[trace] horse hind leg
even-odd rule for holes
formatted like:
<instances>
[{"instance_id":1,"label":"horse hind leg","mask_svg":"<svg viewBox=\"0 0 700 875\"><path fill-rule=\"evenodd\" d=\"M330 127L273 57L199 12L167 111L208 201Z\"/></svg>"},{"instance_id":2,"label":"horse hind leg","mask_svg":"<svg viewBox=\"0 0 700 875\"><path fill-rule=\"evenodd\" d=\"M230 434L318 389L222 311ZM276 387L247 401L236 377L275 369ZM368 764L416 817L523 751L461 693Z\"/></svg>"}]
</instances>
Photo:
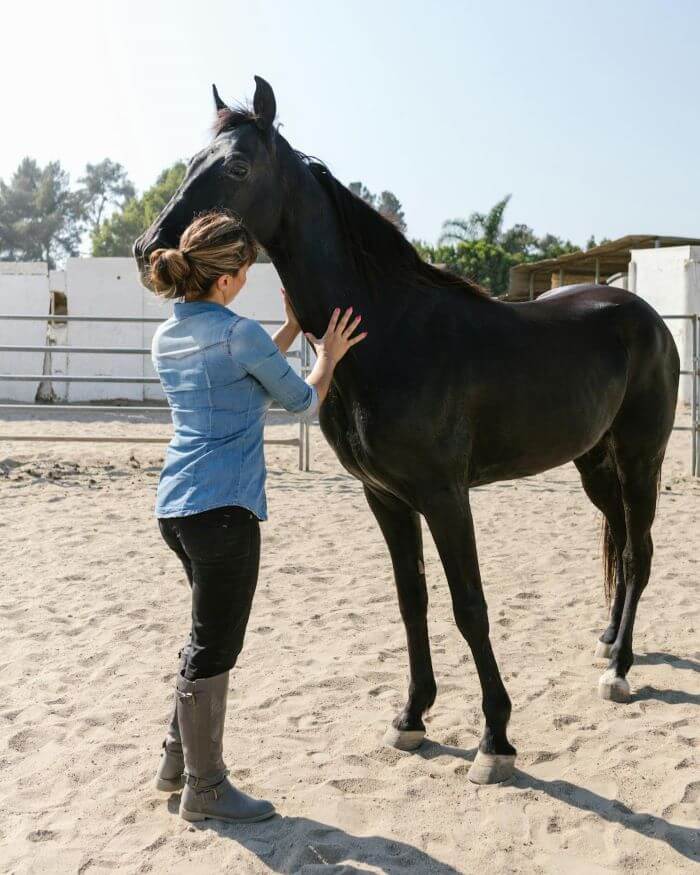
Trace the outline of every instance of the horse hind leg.
<instances>
[{"instance_id":1,"label":"horse hind leg","mask_svg":"<svg viewBox=\"0 0 700 875\"><path fill-rule=\"evenodd\" d=\"M625 595L624 567L622 558L626 540L626 525L622 491L610 437L606 436L602 441L587 453L574 461L579 471L585 492L594 505L602 512L604 520L604 557L606 602L612 601L608 625L597 641L595 657L608 659L617 636L623 610Z\"/></svg>"},{"instance_id":2,"label":"horse hind leg","mask_svg":"<svg viewBox=\"0 0 700 875\"><path fill-rule=\"evenodd\" d=\"M633 451L621 452L618 446L616 454L624 504L627 537L622 555L625 595L617 635L611 648L609 666L599 681L599 691L602 698L626 702L630 697L630 689L626 677L633 663L633 632L638 604L649 579L653 552L651 529L657 506L659 480L663 450L649 455Z\"/></svg>"}]
</instances>

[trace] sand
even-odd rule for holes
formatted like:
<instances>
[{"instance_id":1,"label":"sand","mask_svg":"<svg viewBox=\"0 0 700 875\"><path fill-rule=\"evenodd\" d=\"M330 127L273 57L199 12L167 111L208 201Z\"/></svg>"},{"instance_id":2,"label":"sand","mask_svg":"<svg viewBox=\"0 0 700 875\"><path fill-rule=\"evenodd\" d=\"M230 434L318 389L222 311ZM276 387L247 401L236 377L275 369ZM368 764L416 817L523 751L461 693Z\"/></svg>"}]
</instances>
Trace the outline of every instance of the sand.
<instances>
[{"instance_id":1,"label":"sand","mask_svg":"<svg viewBox=\"0 0 700 875\"><path fill-rule=\"evenodd\" d=\"M466 777L481 731L480 691L471 657L453 622L447 586L430 537L425 537L431 638L439 690L423 747L414 755L382 747L382 734L406 697L407 657L387 552L358 483L345 474L315 428L311 473L298 473L294 448L268 448L270 521L263 526L263 566L244 651L232 678L224 749L233 779L244 790L273 799L281 815L266 823L241 827L213 822L192 826L177 817L178 796L157 793L151 786L171 698L177 651L188 629L188 594L178 562L161 542L151 511L162 446L0 443L0 528L4 558L0 588L0 871L15 873L389 873L673 873L696 871L700 855L700 615L698 607L700 484L686 477L689 434L675 434L663 477L652 579L641 604L636 630L631 704L620 705L598 699L595 684L604 667L592 654L606 618L601 582L599 520L570 465L534 478L474 490L473 505L494 646L513 704L511 739L519 750L516 777L505 786L475 787ZM106 426L89 415L83 423L51 423L43 432L153 434L167 429L140 421ZM20 434L38 426L17 419L0 430Z\"/></svg>"}]
</instances>

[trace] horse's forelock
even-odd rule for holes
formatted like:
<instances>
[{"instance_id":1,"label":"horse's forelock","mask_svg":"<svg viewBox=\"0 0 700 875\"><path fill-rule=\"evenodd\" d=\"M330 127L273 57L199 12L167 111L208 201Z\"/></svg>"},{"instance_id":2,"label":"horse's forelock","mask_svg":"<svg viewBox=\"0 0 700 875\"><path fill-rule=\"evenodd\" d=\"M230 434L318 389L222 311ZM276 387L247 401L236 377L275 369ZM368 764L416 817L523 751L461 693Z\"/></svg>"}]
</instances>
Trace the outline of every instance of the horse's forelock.
<instances>
[{"instance_id":1,"label":"horse's forelock","mask_svg":"<svg viewBox=\"0 0 700 875\"><path fill-rule=\"evenodd\" d=\"M242 105L226 106L218 111L216 117L213 127L213 135L217 136L222 133L234 129L240 125L247 122L255 122L257 117L252 108Z\"/></svg>"}]
</instances>

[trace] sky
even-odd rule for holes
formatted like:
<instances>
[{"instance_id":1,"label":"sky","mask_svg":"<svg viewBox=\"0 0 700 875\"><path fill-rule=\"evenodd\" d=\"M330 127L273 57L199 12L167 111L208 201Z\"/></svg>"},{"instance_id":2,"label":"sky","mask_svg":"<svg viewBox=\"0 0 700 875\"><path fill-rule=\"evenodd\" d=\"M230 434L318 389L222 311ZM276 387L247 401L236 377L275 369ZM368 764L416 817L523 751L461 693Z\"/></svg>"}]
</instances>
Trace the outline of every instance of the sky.
<instances>
[{"instance_id":1,"label":"sky","mask_svg":"<svg viewBox=\"0 0 700 875\"><path fill-rule=\"evenodd\" d=\"M119 0L44 2L12 0L3 4L0 62L3 107L0 134L0 177L7 180L25 154L41 162L58 159L76 181L86 164L109 157L123 164L140 191L149 186L164 167L193 154L207 142L213 117L212 81L228 101L253 97L255 73L268 80L275 91L282 132L294 147L323 159L343 183L361 179L372 191L392 190L403 204L410 237L435 242L445 219L488 209L507 193L512 194L505 225L522 222L582 244L593 234L598 238L640 233L700 236L700 51L700 3L695 0L527 0L436 0L198 0Z\"/></svg>"}]
</instances>

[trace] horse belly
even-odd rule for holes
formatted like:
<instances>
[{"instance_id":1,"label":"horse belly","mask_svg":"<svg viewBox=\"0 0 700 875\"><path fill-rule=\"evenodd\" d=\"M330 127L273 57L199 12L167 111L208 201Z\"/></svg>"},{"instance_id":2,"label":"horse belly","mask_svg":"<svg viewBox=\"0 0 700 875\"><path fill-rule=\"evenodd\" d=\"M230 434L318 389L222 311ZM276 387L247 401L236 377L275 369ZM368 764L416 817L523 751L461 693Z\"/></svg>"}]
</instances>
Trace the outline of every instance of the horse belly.
<instances>
[{"instance_id":1,"label":"horse belly","mask_svg":"<svg viewBox=\"0 0 700 875\"><path fill-rule=\"evenodd\" d=\"M512 393L509 405L506 401L489 415L478 417L470 470L472 485L534 475L569 462L583 455L599 442L609 429L624 399L626 384L626 370L622 366L607 373L603 381L590 374L577 381L575 373L568 380L563 376L544 398L538 398L530 393Z\"/></svg>"}]
</instances>

